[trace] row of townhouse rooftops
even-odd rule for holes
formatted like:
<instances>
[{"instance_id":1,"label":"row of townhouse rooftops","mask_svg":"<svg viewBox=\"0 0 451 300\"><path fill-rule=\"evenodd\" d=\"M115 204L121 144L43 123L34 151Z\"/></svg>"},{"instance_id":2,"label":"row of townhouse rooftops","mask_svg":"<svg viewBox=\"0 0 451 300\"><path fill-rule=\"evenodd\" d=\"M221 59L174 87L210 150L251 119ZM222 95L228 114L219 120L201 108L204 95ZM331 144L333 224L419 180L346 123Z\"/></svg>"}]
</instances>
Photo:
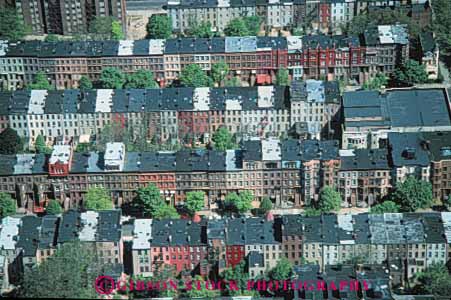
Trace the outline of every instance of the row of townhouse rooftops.
<instances>
[{"instance_id":1,"label":"row of townhouse rooftops","mask_svg":"<svg viewBox=\"0 0 451 300\"><path fill-rule=\"evenodd\" d=\"M49 174L55 176L66 176L70 173L89 173L128 172L132 173L161 172L229 172L246 170L248 163L263 162L262 169L299 169L303 162L318 161L338 161L338 171L383 170L406 166L419 166L428 167L432 162L447 161L451 160L451 131L444 132L388 133L388 148L374 149L350 149L340 150L338 140L326 140L322 141L310 139L305 140L252 139L240 142L240 149L222 151L216 150L195 150L132 152L127 152L123 143L107 143L105 152L73 152L70 145L55 145L51 154L32 154L0 155L0 176L8 176L34 174Z\"/></svg>"},{"instance_id":2,"label":"row of townhouse rooftops","mask_svg":"<svg viewBox=\"0 0 451 300\"><path fill-rule=\"evenodd\" d=\"M71 210L59 216L49 215L39 217L32 215L7 217L2 219L0 231L0 251L18 249L24 250L26 256L35 256L37 250L52 248L57 244L75 241L101 243L109 242L118 243L131 240L133 251L185 246L200 247L200 252L206 253L206 248L218 245L215 240L226 246L279 245L294 243L291 237L297 237L296 242L302 244L328 245L332 252L332 245L350 247L354 245L405 245L425 244L444 246L428 248L445 254L431 257L444 263L450 258L447 252L447 245L451 245L451 212L405 213L326 215L307 217L300 215L291 215L273 216L270 212L264 217L249 217L210 219L201 218L187 219L138 219L121 217L121 210L101 211L97 212L91 211L82 212ZM290 249L278 247L280 253ZM301 248L299 252L307 252L307 248ZM252 247L245 250L253 250Z\"/></svg>"},{"instance_id":3,"label":"row of townhouse rooftops","mask_svg":"<svg viewBox=\"0 0 451 300\"><path fill-rule=\"evenodd\" d=\"M370 28L360 37L339 35L335 36L315 35L280 37L264 37L256 36L240 37L186 38L143 40L99 41L63 41L53 42L31 41L14 42L0 41L0 57L93 57L132 56L167 55L198 53L212 54L219 53L244 53L275 50L296 51L319 48L323 49L369 47L384 44L393 44L408 45L408 33L405 25L384 25Z\"/></svg>"},{"instance_id":4,"label":"row of townhouse rooftops","mask_svg":"<svg viewBox=\"0 0 451 300\"><path fill-rule=\"evenodd\" d=\"M66 114L123 113L133 113L163 111L194 111L257 110L272 109L279 110L290 109L290 101L301 101L314 103L339 104L340 100L340 95L338 82L327 82L312 80L293 83L291 87L281 86L237 87L211 88L192 88L188 87L178 88L152 89L102 89L85 91L81 90L48 91L44 90L22 90L11 92L0 92L0 115L21 115Z\"/></svg>"},{"instance_id":5,"label":"row of townhouse rooftops","mask_svg":"<svg viewBox=\"0 0 451 300\"><path fill-rule=\"evenodd\" d=\"M375 6L388 7L392 6L415 5L417 4L422 5L427 4L428 0L169 0L167 3L169 7L175 6L176 7L187 7L185 8L194 7L194 8L201 7L233 7L252 6L284 4L286 5L301 4L301 5L306 4L334 4L338 5L343 4L348 4L359 3L371 6Z\"/></svg>"}]
</instances>

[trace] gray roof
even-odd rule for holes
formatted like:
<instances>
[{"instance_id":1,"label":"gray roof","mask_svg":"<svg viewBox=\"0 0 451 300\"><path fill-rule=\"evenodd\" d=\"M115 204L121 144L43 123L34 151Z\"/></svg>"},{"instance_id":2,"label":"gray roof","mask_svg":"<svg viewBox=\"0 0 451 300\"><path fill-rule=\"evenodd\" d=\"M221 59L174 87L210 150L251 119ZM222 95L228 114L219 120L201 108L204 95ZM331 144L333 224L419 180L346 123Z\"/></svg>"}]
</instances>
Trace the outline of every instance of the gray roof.
<instances>
[{"instance_id":1,"label":"gray roof","mask_svg":"<svg viewBox=\"0 0 451 300\"><path fill-rule=\"evenodd\" d=\"M421 134L417 132L418 133L389 133L388 136L389 146L391 159L394 166L398 167L403 166L429 166L430 162L429 155L428 151L424 147L422 143Z\"/></svg>"},{"instance_id":2,"label":"gray roof","mask_svg":"<svg viewBox=\"0 0 451 300\"><path fill-rule=\"evenodd\" d=\"M390 170L388 163L387 149L352 149L353 155L340 155L341 165L339 169L343 171L352 170Z\"/></svg>"}]
</instances>

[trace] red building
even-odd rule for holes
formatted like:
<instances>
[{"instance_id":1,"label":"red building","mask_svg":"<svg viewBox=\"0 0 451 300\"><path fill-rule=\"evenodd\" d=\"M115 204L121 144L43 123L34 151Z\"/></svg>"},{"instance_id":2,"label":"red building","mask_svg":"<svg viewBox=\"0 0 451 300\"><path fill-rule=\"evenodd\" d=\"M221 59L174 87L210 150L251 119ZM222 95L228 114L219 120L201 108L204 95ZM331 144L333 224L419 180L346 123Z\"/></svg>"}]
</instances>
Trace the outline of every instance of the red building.
<instances>
[{"instance_id":1,"label":"red building","mask_svg":"<svg viewBox=\"0 0 451 300\"><path fill-rule=\"evenodd\" d=\"M52 152L48 165L49 171L50 176L66 176L69 174L70 168L72 164L72 151L71 146L67 145L55 145Z\"/></svg>"},{"instance_id":2,"label":"red building","mask_svg":"<svg viewBox=\"0 0 451 300\"><path fill-rule=\"evenodd\" d=\"M226 267L234 266L241 262L245 257L245 219L232 219L227 223L226 240Z\"/></svg>"}]
</instances>

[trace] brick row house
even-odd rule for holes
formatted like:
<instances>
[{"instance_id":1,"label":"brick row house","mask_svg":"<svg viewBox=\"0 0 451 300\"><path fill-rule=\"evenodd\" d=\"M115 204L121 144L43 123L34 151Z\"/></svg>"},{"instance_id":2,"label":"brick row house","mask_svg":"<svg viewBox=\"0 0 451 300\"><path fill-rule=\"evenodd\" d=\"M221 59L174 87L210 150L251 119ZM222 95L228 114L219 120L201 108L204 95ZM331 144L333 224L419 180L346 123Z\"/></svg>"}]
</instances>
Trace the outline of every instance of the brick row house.
<instances>
[{"instance_id":1,"label":"brick row house","mask_svg":"<svg viewBox=\"0 0 451 300\"><path fill-rule=\"evenodd\" d=\"M406 27L401 25L388 25L373 28L360 39L356 36L347 37L340 35L331 36L321 35L312 35L288 37L259 37L253 36L241 37L188 38L144 40L98 41L70 41L50 42L34 41L14 42L0 41L0 76L4 90L19 89L33 82L37 72L44 72L55 89L69 89L79 87L80 76L85 76L97 82L103 69L109 67L116 67L128 74L140 69L151 70L160 85L164 86L178 79L182 69L189 64L198 64L205 72L210 72L212 64L223 61L229 65L231 76L235 76L251 84L267 84L273 81L278 70L288 68L293 78L338 80L339 79L354 79L362 83L379 72L389 75L400 64L408 57L408 35ZM385 37L389 33L392 38Z\"/></svg>"}]
</instances>

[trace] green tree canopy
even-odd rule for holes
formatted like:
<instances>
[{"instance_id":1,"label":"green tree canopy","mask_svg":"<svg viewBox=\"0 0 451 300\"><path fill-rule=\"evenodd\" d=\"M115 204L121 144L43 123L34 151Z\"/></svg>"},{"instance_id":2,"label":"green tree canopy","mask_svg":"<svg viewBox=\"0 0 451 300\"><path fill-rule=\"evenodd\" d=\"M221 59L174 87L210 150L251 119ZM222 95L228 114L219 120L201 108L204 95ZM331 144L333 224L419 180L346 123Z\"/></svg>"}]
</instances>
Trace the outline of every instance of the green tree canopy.
<instances>
[{"instance_id":1,"label":"green tree canopy","mask_svg":"<svg viewBox=\"0 0 451 300\"><path fill-rule=\"evenodd\" d=\"M9 127L8 127L0 133L0 154L16 154L22 150L23 150L23 142L21 138L20 138L15 130Z\"/></svg>"},{"instance_id":2,"label":"green tree canopy","mask_svg":"<svg viewBox=\"0 0 451 300\"><path fill-rule=\"evenodd\" d=\"M55 215L59 214L63 212L63 210L59 202L53 199L51 200L50 200L46 208L46 213L48 214Z\"/></svg>"},{"instance_id":3,"label":"green tree canopy","mask_svg":"<svg viewBox=\"0 0 451 300\"><path fill-rule=\"evenodd\" d=\"M2 8L0 11L0 40L4 40L15 41L22 39L26 35L27 31L26 27L24 24L23 19L18 13L15 9L7 8Z\"/></svg>"},{"instance_id":4,"label":"green tree canopy","mask_svg":"<svg viewBox=\"0 0 451 300\"><path fill-rule=\"evenodd\" d=\"M381 73L377 73L375 77L364 83L363 88L367 90L378 90L383 86L387 86L388 81L388 77Z\"/></svg>"},{"instance_id":5,"label":"green tree canopy","mask_svg":"<svg viewBox=\"0 0 451 300\"><path fill-rule=\"evenodd\" d=\"M163 205L157 207L152 215L152 217L158 220L165 219L176 219L180 218L180 216L175 208L175 207L172 206L167 204L161 204Z\"/></svg>"},{"instance_id":6,"label":"green tree canopy","mask_svg":"<svg viewBox=\"0 0 451 300\"><path fill-rule=\"evenodd\" d=\"M8 216L12 215L16 213L17 205L16 200L13 199L10 194L2 192L0 192L0 215L2 218Z\"/></svg>"},{"instance_id":7,"label":"green tree canopy","mask_svg":"<svg viewBox=\"0 0 451 300\"><path fill-rule=\"evenodd\" d=\"M400 206L402 211L410 212L414 212L419 209L423 209L430 208L433 204L433 200L432 187L431 183L417 179L410 175L403 183L399 182L397 183L394 191L391 195L391 199Z\"/></svg>"},{"instance_id":8,"label":"green tree canopy","mask_svg":"<svg viewBox=\"0 0 451 300\"><path fill-rule=\"evenodd\" d=\"M279 69L279 70L276 75L276 85L283 86L287 86L290 84L289 77L289 73L287 69Z\"/></svg>"},{"instance_id":9,"label":"green tree canopy","mask_svg":"<svg viewBox=\"0 0 451 300\"><path fill-rule=\"evenodd\" d=\"M191 191L186 194L186 207L190 212L192 214L203 209L205 205L205 193L202 191Z\"/></svg>"},{"instance_id":10,"label":"green tree canopy","mask_svg":"<svg viewBox=\"0 0 451 300\"><path fill-rule=\"evenodd\" d=\"M451 295L451 276L446 266L442 264L435 263L430 266L423 272L416 275L417 278L422 288L424 288L428 294L432 294L438 296L443 296L445 297Z\"/></svg>"},{"instance_id":11,"label":"green tree canopy","mask_svg":"<svg viewBox=\"0 0 451 300\"><path fill-rule=\"evenodd\" d=\"M235 208L239 213L244 213L252 209L252 202L254 197L251 191L245 190L243 191L242 191L238 194L234 192L227 194L225 198L225 205L231 207Z\"/></svg>"},{"instance_id":12,"label":"green tree canopy","mask_svg":"<svg viewBox=\"0 0 451 300\"><path fill-rule=\"evenodd\" d=\"M192 20L194 21L190 22L189 30L187 31L187 35L190 36L198 38L210 38L214 36L215 35L213 31L212 30L212 26L210 22L209 21L205 21L197 22L196 20Z\"/></svg>"},{"instance_id":13,"label":"green tree canopy","mask_svg":"<svg viewBox=\"0 0 451 300\"><path fill-rule=\"evenodd\" d=\"M45 37L45 41L48 42L58 42L59 40L58 36L54 34L49 34Z\"/></svg>"},{"instance_id":14,"label":"green tree canopy","mask_svg":"<svg viewBox=\"0 0 451 300\"><path fill-rule=\"evenodd\" d=\"M233 141L233 137L226 127L222 126L216 130L212 137L212 141L214 142L214 148L218 150L223 151L236 148L235 147L235 145Z\"/></svg>"},{"instance_id":15,"label":"green tree canopy","mask_svg":"<svg viewBox=\"0 0 451 300\"><path fill-rule=\"evenodd\" d=\"M451 55L451 31L449 30L451 27L451 1L445 0L435 0L431 1L434 12L435 17L433 20L433 30L436 35L436 39L439 43L440 49L441 54L447 56L448 60Z\"/></svg>"},{"instance_id":16,"label":"green tree canopy","mask_svg":"<svg viewBox=\"0 0 451 300\"><path fill-rule=\"evenodd\" d=\"M415 84L422 83L426 83L428 80L428 75L426 71L425 66L414 60L408 60L407 62L395 70L393 77L397 84L403 86L411 86Z\"/></svg>"},{"instance_id":17,"label":"green tree canopy","mask_svg":"<svg viewBox=\"0 0 451 300\"><path fill-rule=\"evenodd\" d=\"M82 90L89 90L93 88L93 86L92 82L87 76L83 75L80 78L80 84L79 88Z\"/></svg>"},{"instance_id":18,"label":"green tree canopy","mask_svg":"<svg viewBox=\"0 0 451 300\"><path fill-rule=\"evenodd\" d=\"M393 213L398 213L400 210L400 206L394 202L392 201L385 201L381 203L373 206L370 209L370 213L373 214Z\"/></svg>"},{"instance_id":19,"label":"green tree canopy","mask_svg":"<svg viewBox=\"0 0 451 300\"><path fill-rule=\"evenodd\" d=\"M50 154L52 151L52 149L47 146L45 140L44 136L43 136L39 134L36 138L35 143L35 148L37 153L39 153Z\"/></svg>"},{"instance_id":20,"label":"green tree canopy","mask_svg":"<svg viewBox=\"0 0 451 300\"><path fill-rule=\"evenodd\" d=\"M237 291L233 289L228 289L227 291L230 296L235 296L242 295L246 292L248 279L249 279L248 274L245 270L245 262L243 261L233 267L230 267L226 269L221 273L220 277L223 279L227 281L232 281L236 282L238 289L238 291Z\"/></svg>"},{"instance_id":21,"label":"green tree canopy","mask_svg":"<svg viewBox=\"0 0 451 300\"><path fill-rule=\"evenodd\" d=\"M243 18L236 18L231 20L224 30L224 34L227 36L248 36L249 32L245 22L244 22Z\"/></svg>"},{"instance_id":22,"label":"green tree canopy","mask_svg":"<svg viewBox=\"0 0 451 300\"><path fill-rule=\"evenodd\" d=\"M211 68L211 76L214 82L218 84L220 86L222 81L225 79L229 72L229 68L227 64L224 61L220 61L220 62L213 64Z\"/></svg>"},{"instance_id":23,"label":"green tree canopy","mask_svg":"<svg viewBox=\"0 0 451 300\"><path fill-rule=\"evenodd\" d=\"M108 16L97 16L90 22L88 30L92 37L90 38L107 40L110 39L119 39L123 37L122 29L120 23L112 17ZM119 28L117 27L119 24ZM119 33L118 28L120 31Z\"/></svg>"},{"instance_id":24,"label":"green tree canopy","mask_svg":"<svg viewBox=\"0 0 451 300\"><path fill-rule=\"evenodd\" d=\"M208 87L212 86L212 81L210 77L204 72L198 64L191 64L185 67L184 67L182 71L181 70L180 80L183 86L188 87Z\"/></svg>"},{"instance_id":25,"label":"green tree canopy","mask_svg":"<svg viewBox=\"0 0 451 300\"><path fill-rule=\"evenodd\" d=\"M112 67L108 67L103 69L100 77L100 81L103 88L112 89L120 89L124 86L125 82L125 76L120 69Z\"/></svg>"},{"instance_id":26,"label":"green tree canopy","mask_svg":"<svg viewBox=\"0 0 451 300\"><path fill-rule=\"evenodd\" d=\"M120 40L124 39L124 34L123 32L121 23L118 21L112 21L111 26L111 38L114 40Z\"/></svg>"},{"instance_id":27,"label":"green tree canopy","mask_svg":"<svg viewBox=\"0 0 451 300\"><path fill-rule=\"evenodd\" d=\"M35 79L33 83L30 84L26 87L30 90L54 90L54 86L52 86L49 82L47 77L45 73L41 71L37 72L39 73L36 73Z\"/></svg>"},{"instance_id":28,"label":"green tree canopy","mask_svg":"<svg viewBox=\"0 0 451 300\"><path fill-rule=\"evenodd\" d=\"M275 267L269 271L269 277L274 280L278 280L280 281L285 280L289 280L290 279L293 272L293 266L291 262L285 257L282 257L281 259L277 261L277 263Z\"/></svg>"},{"instance_id":29,"label":"green tree canopy","mask_svg":"<svg viewBox=\"0 0 451 300\"><path fill-rule=\"evenodd\" d=\"M245 17L239 17L231 20L224 30L224 34L227 36L257 36L260 29L261 19L257 16L247 16Z\"/></svg>"},{"instance_id":30,"label":"green tree canopy","mask_svg":"<svg viewBox=\"0 0 451 300\"><path fill-rule=\"evenodd\" d=\"M154 75L151 71L142 69L141 69L131 74L127 75L127 82L125 83L125 87L128 88L137 88L141 89L146 88L158 88L158 85L154 79Z\"/></svg>"},{"instance_id":31,"label":"green tree canopy","mask_svg":"<svg viewBox=\"0 0 451 300\"><path fill-rule=\"evenodd\" d=\"M311 208L306 208L304 211L304 215L307 217L312 217L321 215L322 212L319 210L315 208L313 208L309 207Z\"/></svg>"},{"instance_id":32,"label":"green tree canopy","mask_svg":"<svg viewBox=\"0 0 451 300\"><path fill-rule=\"evenodd\" d=\"M187 298L188 296L188 299L198 298L215 299L215 298L220 296L219 290L206 289L205 285L205 281L200 275L196 275L193 284L192 289L187 290L186 295ZM197 283L198 281L200 285L200 289L198 289Z\"/></svg>"},{"instance_id":33,"label":"green tree canopy","mask_svg":"<svg viewBox=\"0 0 451 300\"><path fill-rule=\"evenodd\" d=\"M137 191L137 196L134 202L135 207L144 213L144 215L149 215L153 218L157 219L172 218L179 218L179 215L174 207L166 204L165 200L161 197L160 191L156 185L151 182L148 186L139 188Z\"/></svg>"},{"instance_id":34,"label":"green tree canopy","mask_svg":"<svg viewBox=\"0 0 451 300\"><path fill-rule=\"evenodd\" d=\"M340 210L341 206L341 202L342 202L340 194L333 188L329 186L325 186L321 191L319 197L318 207L317 207L321 212L325 213L332 212L336 212Z\"/></svg>"},{"instance_id":35,"label":"green tree canopy","mask_svg":"<svg viewBox=\"0 0 451 300\"><path fill-rule=\"evenodd\" d=\"M272 208L273 205L271 200L268 198L270 197L264 196L260 204L260 210L262 214L269 212Z\"/></svg>"},{"instance_id":36,"label":"green tree canopy","mask_svg":"<svg viewBox=\"0 0 451 300\"><path fill-rule=\"evenodd\" d=\"M25 272L24 277L23 284L21 288L21 296L28 298L73 298L94 299L98 297L93 285L97 276L102 275L102 267L96 259L92 251L77 241L76 243L68 243L62 244L53 255L49 257L35 268L28 272Z\"/></svg>"},{"instance_id":37,"label":"green tree canopy","mask_svg":"<svg viewBox=\"0 0 451 300\"><path fill-rule=\"evenodd\" d=\"M172 31L172 24L171 19L169 16L165 15L159 15L155 14L150 17L147 27L148 38L153 39L167 39L171 37Z\"/></svg>"},{"instance_id":38,"label":"green tree canopy","mask_svg":"<svg viewBox=\"0 0 451 300\"><path fill-rule=\"evenodd\" d=\"M101 187L91 187L87 192L85 199L84 208L88 210L108 210L113 209L112 199L110 197L109 192L105 189Z\"/></svg>"},{"instance_id":39,"label":"green tree canopy","mask_svg":"<svg viewBox=\"0 0 451 300\"><path fill-rule=\"evenodd\" d=\"M224 86L227 87L241 87L242 84L240 78L236 77L232 77L231 79L227 79L227 77L224 81Z\"/></svg>"}]
</instances>

